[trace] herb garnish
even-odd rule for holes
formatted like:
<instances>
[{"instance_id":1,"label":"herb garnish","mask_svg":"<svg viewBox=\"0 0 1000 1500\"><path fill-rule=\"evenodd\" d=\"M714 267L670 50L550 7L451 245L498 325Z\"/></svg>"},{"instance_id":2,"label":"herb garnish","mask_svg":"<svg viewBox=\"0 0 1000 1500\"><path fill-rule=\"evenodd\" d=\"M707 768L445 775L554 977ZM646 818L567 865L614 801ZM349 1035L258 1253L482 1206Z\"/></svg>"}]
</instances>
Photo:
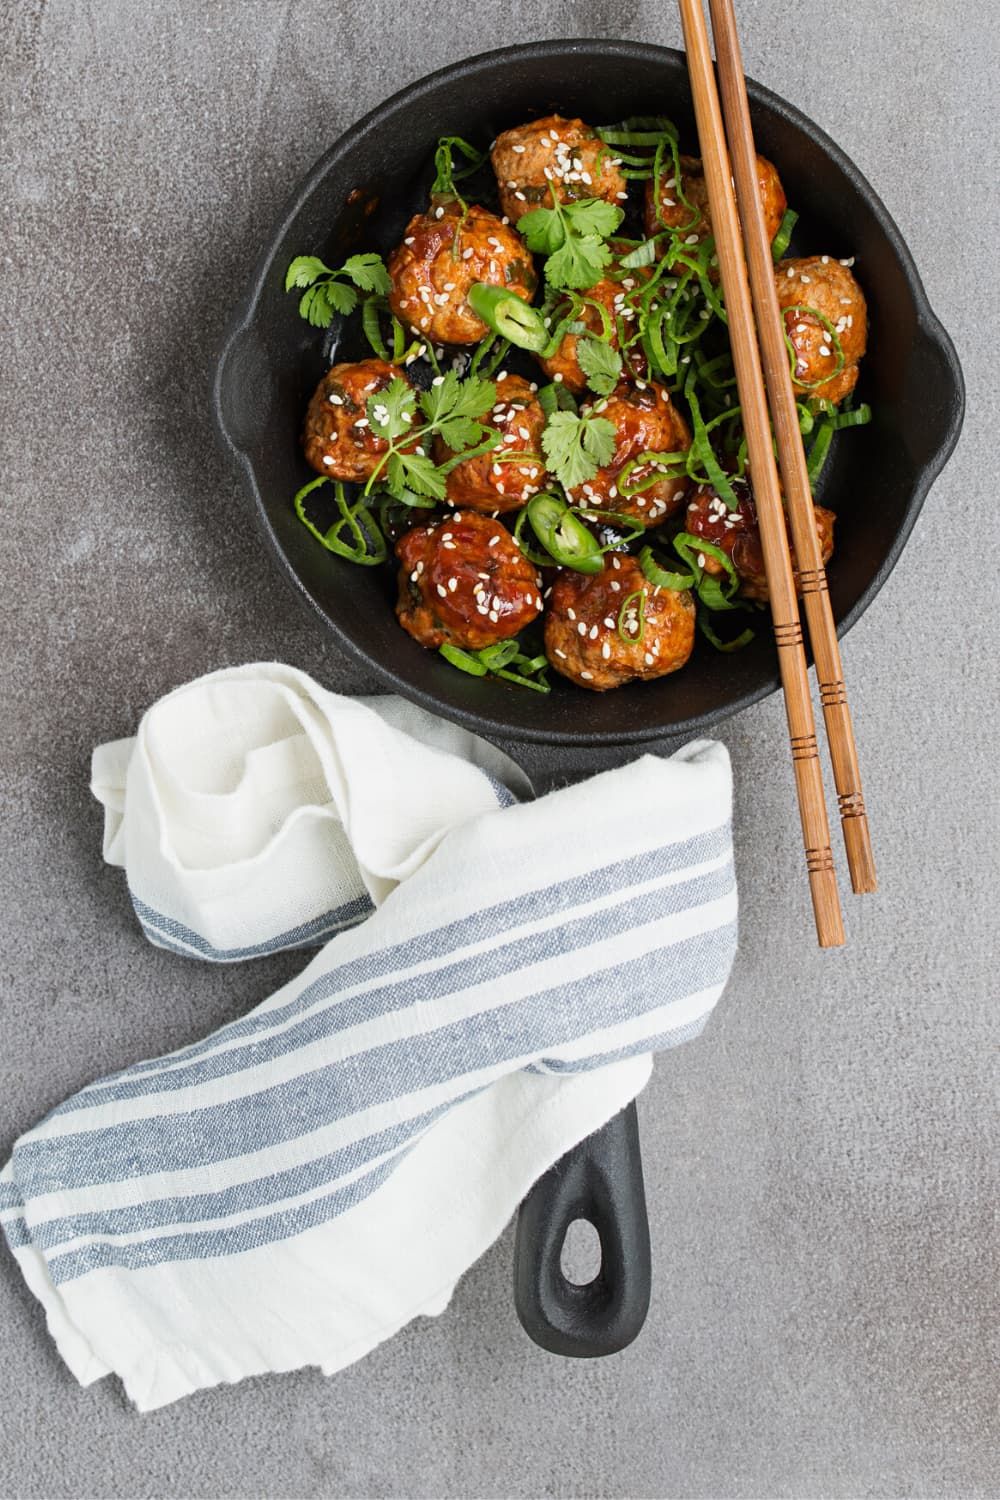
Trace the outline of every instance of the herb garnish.
<instances>
[{"instance_id":1,"label":"herb garnish","mask_svg":"<svg viewBox=\"0 0 1000 1500\"><path fill-rule=\"evenodd\" d=\"M550 417L542 434L542 445L549 469L568 491L592 479L600 467L610 462L615 449L616 431L613 423L602 417L582 417L568 411L558 411Z\"/></svg>"},{"instance_id":2,"label":"herb garnish","mask_svg":"<svg viewBox=\"0 0 1000 1500\"><path fill-rule=\"evenodd\" d=\"M576 348L576 357L591 390L600 395L610 395L621 377L622 369L621 355L607 341L593 337L579 337Z\"/></svg>"},{"instance_id":3,"label":"herb garnish","mask_svg":"<svg viewBox=\"0 0 1000 1500\"><path fill-rule=\"evenodd\" d=\"M418 393L403 378L395 377L387 388L367 398L367 416L371 431L390 445L366 484L364 494L370 494L377 482L395 498L406 503L414 495L445 499L447 475L457 462L493 448L501 438L498 432L477 421L491 410L497 396L494 383L475 376L462 382L453 370L438 378L429 390ZM458 456L448 464L436 465L425 450L437 436ZM418 409L426 420L418 423Z\"/></svg>"},{"instance_id":4,"label":"herb garnish","mask_svg":"<svg viewBox=\"0 0 1000 1500\"><path fill-rule=\"evenodd\" d=\"M522 216L517 226L532 251L546 255L545 278L551 287L574 290L585 290L599 281L612 258L611 248L604 241L618 229L623 217L622 209L603 200L594 198L562 203L551 188L553 208L537 208Z\"/></svg>"},{"instance_id":5,"label":"herb garnish","mask_svg":"<svg viewBox=\"0 0 1000 1500\"><path fill-rule=\"evenodd\" d=\"M332 269L316 256L305 255L294 258L288 268L285 279L285 291L307 288L299 303L299 314L314 326L324 328L329 326L335 313L347 317L354 311L358 302L358 291L386 295L391 288L391 282L380 255L372 251L350 256L341 268ZM353 285L346 284L341 278L346 277Z\"/></svg>"}]
</instances>

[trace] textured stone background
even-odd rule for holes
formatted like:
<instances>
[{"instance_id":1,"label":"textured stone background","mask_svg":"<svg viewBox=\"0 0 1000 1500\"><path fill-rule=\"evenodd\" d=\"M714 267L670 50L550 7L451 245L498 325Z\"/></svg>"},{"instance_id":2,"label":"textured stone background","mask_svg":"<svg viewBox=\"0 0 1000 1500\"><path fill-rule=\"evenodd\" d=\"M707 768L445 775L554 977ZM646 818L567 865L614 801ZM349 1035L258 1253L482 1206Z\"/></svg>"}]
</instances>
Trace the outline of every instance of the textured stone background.
<instances>
[{"instance_id":1,"label":"textured stone background","mask_svg":"<svg viewBox=\"0 0 1000 1500\"><path fill-rule=\"evenodd\" d=\"M57 1360L38 1311L6 1256L0 1274L0 1493L21 1496L985 1496L997 1493L996 1022L997 753L995 447L996 37L972 0L839 5L741 0L748 70L828 128L878 187L910 243L935 308L955 338L970 387L966 431L892 579L846 645L882 878L882 895L849 906L850 947L820 956L812 942L777 700L725 727L738 778L744 937L736 975L705 1039L662 1060L641 1109L655 1259L655 1298L646 1329L631 1350L603 1363L564 1363L537 1350L520 1332L511 1307L509 1232L466 1279L446 1316L415 1327L332 1382L307 1372L208 1393L140 1420L109 1381L80 1392ZM276 654L346 689L368 688L299 611L261 549L211 434L205 380L225 317L291 184L333 136L388 93L447 60L532 36L629 35L676 45L680 30L670 4L565 3L220 0L146 5L119 0L4 0L3 63L2 483L6 548L0 728L3 1076L1 1150L59 1099L102 1072L191 1039L253 1004L289 972L290 961L199 973L140 939L119 874L100 866L98 812L86 792L90 746L131 730L145 704L178 681L224 663Z\"/></svg>"}]
</instances>

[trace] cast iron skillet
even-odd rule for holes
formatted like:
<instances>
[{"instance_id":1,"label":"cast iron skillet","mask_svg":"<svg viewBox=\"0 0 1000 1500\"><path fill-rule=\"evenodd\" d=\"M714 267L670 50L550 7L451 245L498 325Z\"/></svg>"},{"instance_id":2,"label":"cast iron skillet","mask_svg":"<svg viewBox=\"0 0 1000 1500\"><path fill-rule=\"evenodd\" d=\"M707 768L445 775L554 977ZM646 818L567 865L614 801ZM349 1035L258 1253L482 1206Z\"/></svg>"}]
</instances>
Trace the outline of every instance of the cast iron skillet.
<instances>
[{"instance_id":1,"label":"cast iron skillet","mask_svg":"<svg viewBox=\"0 0 1000 1500\"><path fill-rule=\"evenodd\" d=\"M397 625L391 607L394 588L386 570L354 567L322 551L293 516L290 497L311 474L300 455L299 435L308 398L332 358L334 344L301 321L282 287L286 265L296 253L318 253L331 265L362 247L389 251L411 215L425 207L436 137L456 133L485 145L503 128L552 111L602 124L635 114L667 113L679 126L686 149L698 149L683 54L636 42L580 40L533 43L464 60L408 87L370 113L329 149L295 191L229 327L213 385L216 419L252 500L259 523L288 579L338 641L391 688L487 737L540 746L532 757L547 784L567 777L569 761L590 747L609 747L603 759L626 759L639 742L690 737L779 687L774 651L766 633L737 656L721 656L700 639L693 660L676 676L595 696L556 679L549 697L461 673L415 644ZM748 84L758 149L775 162L800 221L794 251L857 257L856 272L868 300L872 328L857 395L873 404L874 422L837 440L818 497L838 512L838 546L829 573L832 604L841 634L863 613L894 566L931 484L957 442L963 414L963 381L952 345L930 308L900 232L867 182L834 143L800 112L757 84ZM516 1254L515 1297L523 1324L537 1341L556 1352L594 1356L624 1347L643 1324L649 1293L649 1244L634 1108L630 1108L541 1179L521 1210ZM558 1259L566 1228L574 1217L591 1218L602 1239L602 1270L590 1287L573 1287L562 1277Z\"/></svg>"}]
</instances>

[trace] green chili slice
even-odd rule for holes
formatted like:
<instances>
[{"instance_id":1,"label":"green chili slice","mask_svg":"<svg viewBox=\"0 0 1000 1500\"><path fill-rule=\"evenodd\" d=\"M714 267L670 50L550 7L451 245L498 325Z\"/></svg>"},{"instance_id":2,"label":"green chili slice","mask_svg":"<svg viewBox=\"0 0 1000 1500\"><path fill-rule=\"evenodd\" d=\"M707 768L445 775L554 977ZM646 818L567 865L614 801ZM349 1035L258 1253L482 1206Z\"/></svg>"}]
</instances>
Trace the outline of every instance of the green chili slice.
<instances>
[{"instance_id":1,"label":"green chili slice","mask_svg":"<svg viewBox=\"0 0 1000 1500\"><path fill-rule=\"evenodd\" d=\"M525 514L537 539L556 563L575 571L587 574L597 574L603 570L603 555L598 540L576 515L567 501L551 493L543 492L533 497L525 509Z\"/></svg>"},{"instance_id":2,"label":"green chili slice","mask_svg":"<svg viewBox=\"0 0 1000 1500\"><path fill-rule=\"evenodd\" d=\"M627 644L640 644L644 640L646 619L645 614L646 592L644 588L627 595L620 608L617 620L617 632L621 640ZM626 633L625 626L634 622L637 626L636 630ZM634 601L638 601L631 610Z\"/></svg>"},{"instance_id":3,"label":"green chili slice","mask_svg":"<svg viewBox=\"0 0 1000 1500\"><path fill-rule=\"evenodd\" d=\"M482 283L473 283L468 294L468 302L473 312L494 332L518 347L533 352L541 352L550 338L540 313L515 293L505 288Z\"/></svg>"}]
</instances>

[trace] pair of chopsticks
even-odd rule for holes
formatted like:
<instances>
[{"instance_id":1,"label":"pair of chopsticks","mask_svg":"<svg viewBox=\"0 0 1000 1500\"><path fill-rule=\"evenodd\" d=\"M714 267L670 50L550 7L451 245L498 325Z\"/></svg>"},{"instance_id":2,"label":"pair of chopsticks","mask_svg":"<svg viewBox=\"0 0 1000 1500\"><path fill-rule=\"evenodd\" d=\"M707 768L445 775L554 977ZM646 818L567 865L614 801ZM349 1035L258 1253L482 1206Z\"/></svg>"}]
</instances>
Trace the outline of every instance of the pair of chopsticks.
<instances>
[{"instance_id":1,"label":"pair of chopsticks","mask_svg":"<svg viewBox=\"0 0 1000 1500\"><path fill-rule=\"evenodd\" d=\"M787 719L812 902L820 947L839 946L845 941L797 599L772 436L772 422L824 716L852 885L856 893L875 891L876 877L854 736L793 393L783 322L776 295L773 262L757 188L756 157L733 0L709 0L722 96L720 108L702 0L679 0L690 80L755 497Z\"/></svg>"}]
</instances>

